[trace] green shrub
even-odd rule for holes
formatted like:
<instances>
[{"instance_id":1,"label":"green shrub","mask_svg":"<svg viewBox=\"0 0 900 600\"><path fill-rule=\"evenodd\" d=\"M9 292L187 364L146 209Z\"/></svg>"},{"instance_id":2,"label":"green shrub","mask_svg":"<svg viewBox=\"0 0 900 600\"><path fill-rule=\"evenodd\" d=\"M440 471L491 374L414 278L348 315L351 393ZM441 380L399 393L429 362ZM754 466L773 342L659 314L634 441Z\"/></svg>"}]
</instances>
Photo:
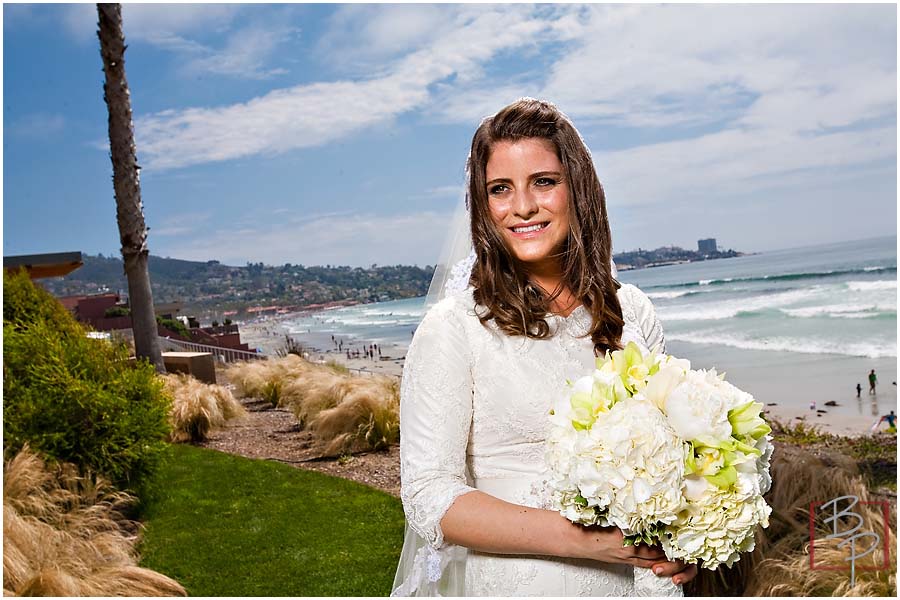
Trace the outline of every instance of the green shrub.
<instances>
[{"instance_id":1,"label":"green shrub","mask_svg":"<svg viewBox=\"0 0 900 600\"><path fill-rule=\"evenodd\" d=\"M350 371L347 366L333 359L325 361L324 365L329 368L336 373L342 375L349 375Z\"/></svg>"},{"instance_id":2,"label":"green shrub","mask_svg":"<svg viewBox=\"0 0 900 600\"><path fill-rule=\"evenodd\" d=\"M110 318L128 316L130 316L130 309L126 307L122 306L114 306L107 309L104 314L105 317Z\"/></svg>"},{"instance_id":3,"label":"green shrub","mask_svg":"<svg viewBox=\"0 0 900 600\"><path fill-rule=\"evenodd\" d=\"M281 399L281 382L276 380L275 380L264 383L261 394L263 399L271 403L273 407L278 407Z\"/></svg>"},{"instance_id":4,"label":"green shrub","mask_svg":"<svg viewBox=\"0 0 900 600\"><path fill-rule=\"evenodd\" d=\"M4 277L4 370L3 424L5 452L16 452L27 443L35 450L61 461L70 462L105 476L120 486L134 488L159 464L169 430L167 419L170 401L149 362L129 363L127 348L86 337L86 332L51 295L33 285L27 276Z\"/></svg>"},{"instance_id":5,"label":"green shrub","mask_svg":"<svg viewBox=\"0 0 900 600\"><path fill-rule=\"evenodd\" d=\"M3 316L4 324L8 323L20 327L25 327L38 320L44 320L52 324L62 332L71 332L81 327L70 313L48 292L42 288L33 284L26 271L20 270L17 274L11 275L4 273L3 298Z\"/></svg>"},{"instance_id":6,"label":"green shrub","mask_svg":"<svg viewBox=\"0 0 900 600\"><path fill-rule=\"evenodd\" d=\"M156 316L157 323L185 338L190 339L190 335L186 326L180 321L176 319L169 319Z\"/></svg>"}]
</instances>

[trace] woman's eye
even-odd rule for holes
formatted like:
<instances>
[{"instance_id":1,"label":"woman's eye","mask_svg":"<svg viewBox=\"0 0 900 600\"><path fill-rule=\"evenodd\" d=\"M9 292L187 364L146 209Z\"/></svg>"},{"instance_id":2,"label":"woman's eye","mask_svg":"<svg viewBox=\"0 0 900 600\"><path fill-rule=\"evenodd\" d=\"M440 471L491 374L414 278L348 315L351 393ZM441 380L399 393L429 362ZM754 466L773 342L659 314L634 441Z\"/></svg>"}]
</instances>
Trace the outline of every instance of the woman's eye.
<instances>
[{"instance_id":1,"label":"woman's eye","mask_svg":"<svg viewBox=\"0 0 900 600\"><path fill-rule=\"evenodd\" d=\"M489 188L489 194L494 195L499 194L507 191L508 187L504 184L497 184Z\"/></svg>"},{"instance_id":2,"label":"woman's eye","mask_svg":"<svg viewBox=\"0 0 900 600\"><path fill-rule=\"evenodd\" d=\"M541 177L535 180L535 184L543 187L555 185L557 183L554 179L547 177Z\"/></svg>"}]
</instances>

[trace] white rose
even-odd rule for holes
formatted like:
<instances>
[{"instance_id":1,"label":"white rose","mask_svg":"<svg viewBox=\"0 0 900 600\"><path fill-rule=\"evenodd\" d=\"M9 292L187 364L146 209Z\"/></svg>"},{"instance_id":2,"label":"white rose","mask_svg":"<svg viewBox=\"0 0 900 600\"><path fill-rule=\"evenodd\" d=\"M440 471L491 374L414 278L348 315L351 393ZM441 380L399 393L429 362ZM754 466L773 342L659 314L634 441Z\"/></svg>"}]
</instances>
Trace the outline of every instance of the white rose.
<instances>
[{"instance_id":1,"label":"white rose","mask_svg":"<svg viewBox=\"0 0 900 600\"><path fill-rule=\"evenodd\" d=\"M717 384L716 372L688 371L681 383L672 389L665 400L665 413L671 425L679 436L688 441L697 441L713 447L731 438L732 428L727 416L731 398L727 398Z\"/></svg>"}]
</instances>

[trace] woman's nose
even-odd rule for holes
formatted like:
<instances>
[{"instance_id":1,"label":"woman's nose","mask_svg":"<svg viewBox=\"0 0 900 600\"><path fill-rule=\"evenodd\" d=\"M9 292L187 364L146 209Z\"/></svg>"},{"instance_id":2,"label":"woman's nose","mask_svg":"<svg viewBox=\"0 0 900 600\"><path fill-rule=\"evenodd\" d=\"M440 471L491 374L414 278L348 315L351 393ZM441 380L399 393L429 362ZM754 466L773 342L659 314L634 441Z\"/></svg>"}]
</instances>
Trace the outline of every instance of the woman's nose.
<instances>
[{"instance_id":1,"label":"woman's nose","mask_svg":"<svg viewBox=\"0 0 900 600\"><path fill-rule=\"evenodd\" d=\"M527 188L525 191L520 191L516 192L513 202L513 211L516 216L526 221L537 213L539 209L536 200Z\"/></svg>"}]
</instances>

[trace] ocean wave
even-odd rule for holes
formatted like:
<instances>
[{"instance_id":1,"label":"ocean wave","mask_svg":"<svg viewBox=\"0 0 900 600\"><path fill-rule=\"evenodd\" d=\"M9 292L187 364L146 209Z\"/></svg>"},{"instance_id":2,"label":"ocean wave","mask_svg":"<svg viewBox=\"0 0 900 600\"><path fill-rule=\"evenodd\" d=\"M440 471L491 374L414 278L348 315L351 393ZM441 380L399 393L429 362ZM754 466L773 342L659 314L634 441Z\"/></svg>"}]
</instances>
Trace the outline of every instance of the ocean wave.
<instances>
[{"instance_id":1,"label":"ocean wave","mask_svg":"<svg viewBox=\"0 0 900 600\"><path fill-rule=\"evenodd\" d=\"M350 328L355 327L390 326L394 326L403 324L413 326L417 326L420 320L409 318L403 319L393 318L385 315L384 318L376 319L360 317L356 317L340 319L336 319L329 322L342 327L346 327Z\"/></svg>"},{"instance_id":2,"label":"ocean wave","mask_svg":"<svg viewBox=\"0 0 900 600\"><path fill-rule=\"evenodd\" d=\"M850 281L846 282L846 286L852 291L860 291L864 292L868 291L897 290L897 280L879 280L877 281Z\"/></svg>"},{"instance_id":3,"label":"ocean wave","mask_svg":"<svg viewBox=\"0 0 900 600\"><path fill-rule=\"evenodd\" d=\"M650 292L646 294L650 299L672 299L690 295L694 292L688 291L662 291L660 292Z\"/></svg>"},{"instance_id":4,"label":"ocean wave","mask_svg":"<svg viewBox=\"0 0 900 600\"><path fill-rule=\"evenodd\" d=\"M796 308L779 308L781 312L791 317L806 318L824 317L833 318L881 318L896 317L896 305L870 304L865 305L855 304L833 304L817 306Z\"/></svg>"},{"instance_id":5,"label":"ocean wave","mask_svg":"<svg viewBox=\"0 0 900 600\"><path fill-rule=\"evenodd\" d=\"M776 281L787 281L833 277L867 273L896 273L896 266L870 266L859 269L850 269L806 272L744 277L733 277L706 279L690 282L646 286L645 289L692 287L724 285L737 282Z\"/></svg>"},{"instance_id":6,"label":"ocean wave","mask_svg":"<svg viewBox=\"0 0 900 600\"><path fill-rule=\"evenodd\" d=\"M729 335L712 333L708 334L699 334L683 333L683 334L666 334L667 341L683 342L700 344L721 345L747 350L762 350L814 354L831 354L872 358L897 358L896 342L870 343L847 343L836 341L783 338L776 338L756 340Z\"/></svg>"},{"instance_id":7,"label":"ocean wave","mask_svg":"<svg viewBox=\"0 0 900 600\"><path fill-rule=\"evenodd\" d=\"M667 307L663 306L657 307L657 311L662 321L698 321L719 320L737 317L748 317L771 311L782 306L810 300L820 295L819 290L809 289L798 289L772 294L753 296L737 300Z\"/></svg>"}]
</instances>

